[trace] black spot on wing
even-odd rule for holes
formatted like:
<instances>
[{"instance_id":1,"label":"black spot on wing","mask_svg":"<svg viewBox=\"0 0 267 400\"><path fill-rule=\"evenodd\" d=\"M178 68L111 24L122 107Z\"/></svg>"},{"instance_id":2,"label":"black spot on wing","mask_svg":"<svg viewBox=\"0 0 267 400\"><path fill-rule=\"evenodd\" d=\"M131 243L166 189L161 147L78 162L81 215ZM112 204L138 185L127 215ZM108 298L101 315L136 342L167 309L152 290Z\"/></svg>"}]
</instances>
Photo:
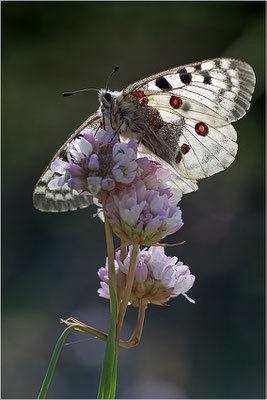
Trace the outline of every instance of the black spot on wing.
<instances>
[{"instance_id":1,"label":"black spot on wing","mask_svg":"<svg viewBox=\"0 0 267 400\"><path fill-rule=\"evenodd\" d=\"M205 72L202 74L204 78L204 84L210 84L211 82L211 77L208 72Z\"/></svg>"},{"instance_id":2,"label":"black spot on wing","mask_svg":"<svg viewBox=\"0 0 267 400\"><path fill-rule=\"evenodd\" d=\"M63 161L68 161L67 157L67 153L66 149L62 149L58 155L59 158Z\"/></svg>"},{"instance_id":3,"label":"black spot on wing","mask_svg":"<svg viewBox=\"0 0 267 400\"><path fill-rule=\"evenodd\" d=\"M192 80L192 76L191 73L187 73L186 69L184 68L181 69L177 71L179 73L180 79L182 82L182 83L186 84L190 84L191 80Z\"/></svg>"},{"instance_id":4,"label":"black spot on wing","mask_svg":"<svg viewBox=\"0 0 267 400\"><path fill-rule=\"evenodd\" d=\"M156 79L155 83L157 87L163 90L170 90L172 89L172 85L168 82L166 78L162 77L160 77Z\"/></svg>"},{"instance_id":5,"label":"black spot on wing","mask_svg":"<svg viewBox=\"0 0 267 400\"><path fill-rule=\"evenodd\" d=\"M38 186L41 187L47 187L47 182L41 180L38 182Z\"/></svg>"},{"instance_id":6,"label":"black spot on wing","mask_svg":"<svg viewBox=\"0 0 267 400\"><path fill-rule=\"evenodd\" d=\"M195 69L196 71L200 71L202 68L201 64L197 64L196 66L195 64Z\"/></svg>"}]
</instances>

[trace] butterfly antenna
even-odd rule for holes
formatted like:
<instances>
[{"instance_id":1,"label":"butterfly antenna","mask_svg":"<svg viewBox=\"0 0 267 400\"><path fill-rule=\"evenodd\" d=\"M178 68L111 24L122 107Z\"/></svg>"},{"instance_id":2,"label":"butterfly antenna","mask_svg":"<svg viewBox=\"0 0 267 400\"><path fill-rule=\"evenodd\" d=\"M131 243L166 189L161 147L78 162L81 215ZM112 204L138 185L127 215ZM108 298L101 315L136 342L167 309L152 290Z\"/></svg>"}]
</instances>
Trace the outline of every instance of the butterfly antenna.
<instances>
[{"instance_id":1,"label":"butterfly antenna","mask_svg":"<svg viewBox=\"0 0 267 400\"><path fill-rule=\"evenodd\" d=\"M93 88L88 88L76 90L75 91L67 92L62 93L62 96L70 96L75 94L78 93L86 91L95 91L99 92L100 89L92 87Z\"/></svg>"},{"instance_id":2,"label":"butterfly antenna","mask_svg":"<svg viewBox=\"0 0 267 400\"><path fill-rule=\"evenodd\" d=\"M108 87L109 81L112 75L118 71L119 67L118 65L116 66L115 66L113 70L109 76L106 83L106 90L108 90Z\"/></svg>"}]
</instances>

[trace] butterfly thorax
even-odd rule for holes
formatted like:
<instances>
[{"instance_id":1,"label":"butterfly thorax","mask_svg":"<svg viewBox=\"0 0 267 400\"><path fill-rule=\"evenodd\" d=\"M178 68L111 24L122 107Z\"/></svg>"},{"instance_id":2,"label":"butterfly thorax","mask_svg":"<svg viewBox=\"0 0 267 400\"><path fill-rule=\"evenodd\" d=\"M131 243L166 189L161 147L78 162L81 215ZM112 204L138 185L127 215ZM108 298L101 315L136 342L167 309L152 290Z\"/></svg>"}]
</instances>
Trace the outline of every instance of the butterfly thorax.
<instances>
[{"instance_id":1,"label":"butterfly thorax","mask_svg":"<svg viewBox=\"0 0 267 400\"><path fill-rule=\"evenodd\" d=\"M147 127L143 112L138 106L137 100L129 94L122 93L124 92L113 92L102 89L99 93L100 108L102 114L104 127L109 126L115 131L125 138L132 139L139 141L142 137Z\"/></svg>"},{"instance_id":2,"label":"butterfly thorax","mask_svg":"<svg viewBox=\"0 0 267 400\"><path fill-rule=\"evenodd\" d=\"M100 92L99 97L103 119L104 126L109 126L123 138L129 139L133 139L142 144L145 148L171 164L175 164L175 158L177 155L178 140L179 134L170 125L167 127L163 122L159 112L155 107L148 105L137 97L135 92L131 93L119 92L108 92L104 90Z\"/></svg>"},{"instance_id":3,"label":"butterfly thorax","mask_svg":"<svg viewBox=\"0 0 267 400\"><path fill-rule=\"evenodd\" d=\"M102 89L99 93L100 108L102 114L104 127L109 126L123 138L130 139L134 139L159 156L167 162L171 162L175 154L177 146L177 133L173 138L169 129L166 137L160 116L156 109L152 107L143 107L135 96L130 93L118 92L112 92Z\"/></svg>"}]
</instances>

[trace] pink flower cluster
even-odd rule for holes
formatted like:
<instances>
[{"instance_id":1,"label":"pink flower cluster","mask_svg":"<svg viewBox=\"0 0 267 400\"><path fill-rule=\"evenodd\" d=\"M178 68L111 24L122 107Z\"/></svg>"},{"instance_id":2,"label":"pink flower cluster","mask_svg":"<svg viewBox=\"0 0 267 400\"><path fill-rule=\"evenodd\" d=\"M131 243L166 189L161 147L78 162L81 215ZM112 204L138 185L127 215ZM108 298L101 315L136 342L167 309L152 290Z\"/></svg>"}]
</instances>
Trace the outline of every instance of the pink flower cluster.
<instances>
[{"instance_id":1,"label":"pink flower cluster","mask_svg":"<svg viewBox=\"0 0 267 400\"><path fill-rule=\"evenodd\" d=\"M137 153L138 144L133 140L126 143L118 142L118 138L110 128L100 130L95 137L90 130L86 130L81 138L77 138L69 144L66 154L67 161L57 160L52 163L51 170L60 175L49 183L50 190L57 189L66 184L80 193L89 193L101 201L101 190L107 193L105 204L102 205L114 232L123 240L128 243L136 243L150 245L157 243L166 236L175 232L183 225L181 211L177 204L182 195L179 189L171 189L168 183L171 177L170 172L156 163L149 161L146 157L138 158Z\"/></svg>"},{"instance_id":2,"label":"pink flower cluster","mask_svg":"<svg viewBox=\"0 0 267 400\"><path fill-rule=\"evenodd\" d=\"M101 190L110 191L123 185L131 183L135 178L138 165L136 162L137 147L137 143L133 140L128 143L118 143L117 137L111 129L100 130L95 137L90 130L86 129L82 137L74 140L68 147L66 152L67 162L60 160L54 161L51 166L51 170L61 175L53 180L48 184L51 190L59 188L65 184L81 193L88 192L95 196L97 196Z\"/></svg>"},{"instance_id":3,"label":"pink flower cluster","mask_svg":"<svg viewBox=\"0 0 267 400\"><path fill-rule=\"evenodd\" d=\"M138 307L141 299L145 299L150 303L158 305L163 305L172 297L176 297L181 294L185 296L190 301L194 303L185 293L192 288L195 280L195 276L191 274L188 266L184 265L181 261L177 262L177 257L170 257L166 256L163 247L151 247L148 249L139 250L138 259L135 271L135 277L130 299L130 303L134 306ZM106 266L99 269L98 274L100 281L101 288L97 291L101 297L109 299L108 261L106 261ZM120 251L115 253L115 270L117 274L119 269L127 276L129 268L132 246L129 246L129 251L127 256L123 262L120 261Z\"/></svg>"},{"instance_id":4,"label":"pink flower cluster","mask_svg":"<svg viewBox=\"0 0 267 400\"><path fill-rule=\"evenodd\" d=\"M150 161L146 158L140 158L136 160L138 165L136 177L131 185L123 188L119 191L114 191L110 192L106 203L105 210L109 218L113 231L125 242L151 245L156 243L166 236L175 232L183 226L181 209L176 206L182 195L179 190L170 189L168 183L170 179L170 172L166 169Z\"/></svg>"},{"instance_id":5,"label":"pink flower cluster","mask_svg":"<svg viewBox=\"0 0 267 400\"><path fill-rule=\"evenodd\" d=\"M180 208L174 205L169 202L169 197L167 193L162 193L158 190L153 189L149 189L149 180L137 180L134 185L125 188L118 192L112 192L108 198L106 204L106 213L108 214L112 228L117 235L119 237L126 242L137 243L149 245L157 243L164 237L177 231L183 225Z\"/></svg>"},{"instance_id":6,"label":"pink flower cluster","mask_svg":"<svg viewBox=\"0 0 267 400\"><path fill-rule=\"evenodd\" d=\"M183 224L181 211L177 204L182 196L181 191L170 185L171 176L170 171L144 157L138 158L138 145L133 139L127 143L118 142L118 136L109 128L100 130L95 137L90 130L86 129L82 137L78 137L69 144L66 151L66 161L57 160L52 163L51 170L59 175L48 184L51 190L67 185L81 194L88 191L95 199L95 203L102 206L105 215L108 219L113 230L126 244L154 245L166 236L179 230ZM138 307L142 298L151 303L162 305L172 297L182 294L190 300L185 293L192 287L195 278L190 272L188 267L174 257L166 256L162 247L152 247L139 251L138 259L135 271L135 278L129 303ZM100 268L98 274L101 280L101 287L98 291L100 296L109 298L109 287L108 268L106 263L106 268ZM116 271L120 270L127 275L129 267L132 248L130 245L128 255L122 263L120 259L120 252L116 253L115 267ZM107 194L102 197L103 190Z\"/></svg>"}]
</instances>

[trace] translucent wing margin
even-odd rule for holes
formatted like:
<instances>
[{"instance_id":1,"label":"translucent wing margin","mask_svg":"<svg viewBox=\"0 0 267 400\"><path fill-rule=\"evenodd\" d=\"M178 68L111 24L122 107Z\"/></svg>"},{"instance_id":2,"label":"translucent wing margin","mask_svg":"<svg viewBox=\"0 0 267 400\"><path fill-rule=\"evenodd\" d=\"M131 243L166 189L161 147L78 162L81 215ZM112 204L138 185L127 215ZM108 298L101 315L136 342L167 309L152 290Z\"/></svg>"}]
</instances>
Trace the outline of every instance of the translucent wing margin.
<instances>
[{"instance_id":1,"label":"translucent wing margin","mask_svg":"<svg viewBox=\"0 0 267 400\"><path fill-rule=\"evenodd\" d=\"M93 131L94 134L101 128L99 123L101 118L99 114L95 113L86 120L71 136L63 145L56 154L40 178L35 187L33 194L33 201L34 207L40 211L47 212L65 212L87 207L93 203L93 196L80 194L76 190L72 189L66 184L58 190L51 190L48 188L48 184L52 179L56 178L58 174L50 170L51 163L57 160L62 160L68 145L70 143L80 135L83 135L84 129L88 128Z\"/></svg>"}]
</instances>

